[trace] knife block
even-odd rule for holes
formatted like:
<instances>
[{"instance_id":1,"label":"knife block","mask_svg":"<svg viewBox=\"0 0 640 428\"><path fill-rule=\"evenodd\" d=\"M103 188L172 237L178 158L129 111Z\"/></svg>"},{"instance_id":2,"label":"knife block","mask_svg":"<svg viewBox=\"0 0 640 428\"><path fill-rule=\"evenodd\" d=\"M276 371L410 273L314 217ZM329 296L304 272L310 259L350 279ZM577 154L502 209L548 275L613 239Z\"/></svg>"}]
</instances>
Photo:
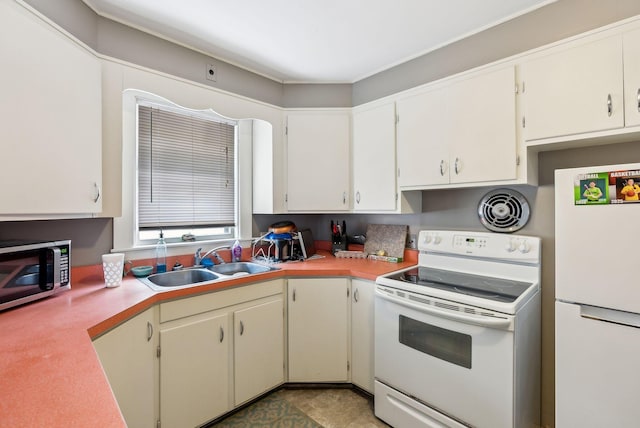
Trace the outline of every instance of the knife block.
<instances>
[{"instance_id":1,"label":"knife block","mask_svg":"<svg viewBox=\"0 0 640 428\"><path fill-rule=\"evenodd\" d=\"M347 250L347 237L346 235L342 235L339 240L334 240L332 243L332 247L331 251L333 256L338 251L342 251Z\"/></svg>"}]
</instances>

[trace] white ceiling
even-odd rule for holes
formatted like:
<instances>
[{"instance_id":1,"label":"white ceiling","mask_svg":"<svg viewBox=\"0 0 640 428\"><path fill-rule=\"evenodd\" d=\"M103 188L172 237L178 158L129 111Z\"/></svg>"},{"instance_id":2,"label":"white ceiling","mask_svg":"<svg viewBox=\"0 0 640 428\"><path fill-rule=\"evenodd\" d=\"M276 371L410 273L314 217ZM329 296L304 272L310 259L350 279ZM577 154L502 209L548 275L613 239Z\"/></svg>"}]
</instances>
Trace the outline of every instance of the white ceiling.
<instances>
[{"instance_id":1,"label":"white ceiling","mask_svg":"<svg viewBox=\"0 0 640 428\"><path fill-rule=\"evenodd\" d=\"M352 83L470 35L550 3L556 0L247 0L82 0L98 14L200 51L206 54L282 82L291 83Z\"/></svg>"}]
</instances>

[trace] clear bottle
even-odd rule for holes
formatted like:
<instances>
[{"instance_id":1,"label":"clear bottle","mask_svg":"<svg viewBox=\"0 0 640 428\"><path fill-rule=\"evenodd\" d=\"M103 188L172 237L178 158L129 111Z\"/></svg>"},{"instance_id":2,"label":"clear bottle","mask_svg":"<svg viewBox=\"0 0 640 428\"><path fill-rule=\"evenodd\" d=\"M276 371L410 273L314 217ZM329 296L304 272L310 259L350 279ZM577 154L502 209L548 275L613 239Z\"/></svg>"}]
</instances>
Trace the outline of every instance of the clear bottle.
<instances>
[{"instance_id":1,"label":"clear bottle","mask_svg":"<svg viewBox=\"0 0 640 428\"><path fill-rule=\"evenodd\" d=\"M163 236L163 232L161 229L159 239L157 242L155 250L156 262L156 273L162 273L167 271L166 259L167 253L167 246Z\"/></svg>"},{"instance_id":2,"label":"clear bottle","mask_svg":"<svg viewBox=\"0 0 640 428\"><path fill-rule=\"evenodd\" d=\"M237 262L241 261L242 252L242 248L238 240L236 240L232 247L231 255L232 257L232 262Z\"/></svg>"}]
</instances>

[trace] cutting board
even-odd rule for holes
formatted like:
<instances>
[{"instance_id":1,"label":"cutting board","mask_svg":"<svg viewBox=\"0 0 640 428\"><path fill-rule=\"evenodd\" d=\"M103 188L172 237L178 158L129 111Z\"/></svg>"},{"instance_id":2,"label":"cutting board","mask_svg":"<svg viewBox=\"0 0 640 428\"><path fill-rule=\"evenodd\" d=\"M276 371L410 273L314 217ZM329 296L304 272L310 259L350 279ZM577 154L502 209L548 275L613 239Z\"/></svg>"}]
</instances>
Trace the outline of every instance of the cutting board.
<instances>
[{"instance_id":1,"label":"cutting board","mask_svg":"<svg viewBox=\"0 0 640 428\"><path fill-rule=\"evenodd\" d=\"M385 256L403 258L408 230L408 225L392 225L370 224L367 226L366 239L364 246L364 252L370 254L375 254L380 250L385 251Z\"/></svg>"}]
</instances>

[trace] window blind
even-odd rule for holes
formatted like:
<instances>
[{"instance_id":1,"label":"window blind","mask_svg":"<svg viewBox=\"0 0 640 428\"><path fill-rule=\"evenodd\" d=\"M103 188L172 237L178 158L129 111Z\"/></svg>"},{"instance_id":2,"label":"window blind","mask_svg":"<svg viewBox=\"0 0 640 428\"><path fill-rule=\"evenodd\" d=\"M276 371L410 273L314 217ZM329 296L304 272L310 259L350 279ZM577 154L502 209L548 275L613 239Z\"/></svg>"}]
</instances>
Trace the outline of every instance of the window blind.
<instances>
[{"instance_id":1,"label":"window blind","mask_svg":"<svg viewBox=\"0 0 640 428\"><path fill-rule=\"evenodd\" d=\"M192 114L176 112L138 104L138 229L165 227L204 226L235 226L235 126Z\"/></svg>"}]
</instances>

